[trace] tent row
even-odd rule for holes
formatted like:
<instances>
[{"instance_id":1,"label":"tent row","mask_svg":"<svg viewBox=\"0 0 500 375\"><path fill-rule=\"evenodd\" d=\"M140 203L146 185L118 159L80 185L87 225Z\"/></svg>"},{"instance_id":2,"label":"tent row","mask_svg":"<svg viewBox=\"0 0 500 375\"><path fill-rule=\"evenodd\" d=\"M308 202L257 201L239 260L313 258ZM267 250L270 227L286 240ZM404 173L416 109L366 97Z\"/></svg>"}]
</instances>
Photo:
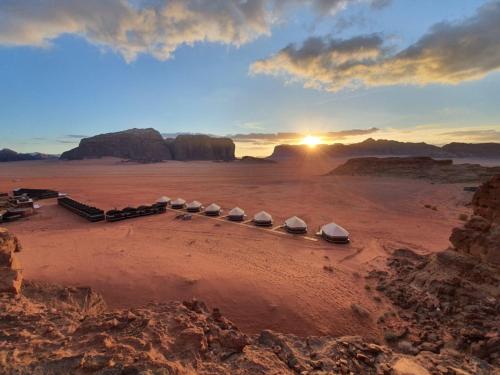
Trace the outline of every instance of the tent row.
<instances>
[{"instance_id":1,"label":"tent row","mask_svg":"<svg viewBox=\"0 0 500 375\"><path fill-rule=\"evenodd\" d=\"M58 198L58 205L59 205L83 217L89 221L94 222L101 221L105 219L104 211L95 207L90 206L77 201L67 197Z\"/></svg>"},{"instance_id":2,"label":"tent row","mask_svg":"<svg viewBox=\"0 0 500 375\"><path fill-rule=\"evenodd\" d=\"M151 215L165 213L166 209L164 205L156 203L152 205L143 205L136 207L127 207L121 210L116 209L110 210L106 212L106 221L111 222L119 221L132 218Z\"/></svg>"},{"instance_id":3,"label":"tent row","mask_svg":"<svg viewBox=\"0 0 500 375\"><path fill-rule=\"evenodd\" d=\"M206 207L203 207L202 203L196 200L188 203L183 198L179 198L172 200L165 196L158 199L157 203L166 206L170 205L171 209L183 209L189 212L195 213L202 212L208 216L220 216L223 211L219 205L213 203ZM338 243L349 243L349 232L334 222L322 226L317 234L329 242ZM306 234L308 230L306 222L297 216L293 216L286 220L283 227L287 232L294 234ZM270 227L273 225L273 219L271 215L265 211L260 211L254 215L252 221L255 226ZM243 221L246 216L244 210L236 206L228 212L227 218L232 221Z\"/></svg>"}]
</instances>

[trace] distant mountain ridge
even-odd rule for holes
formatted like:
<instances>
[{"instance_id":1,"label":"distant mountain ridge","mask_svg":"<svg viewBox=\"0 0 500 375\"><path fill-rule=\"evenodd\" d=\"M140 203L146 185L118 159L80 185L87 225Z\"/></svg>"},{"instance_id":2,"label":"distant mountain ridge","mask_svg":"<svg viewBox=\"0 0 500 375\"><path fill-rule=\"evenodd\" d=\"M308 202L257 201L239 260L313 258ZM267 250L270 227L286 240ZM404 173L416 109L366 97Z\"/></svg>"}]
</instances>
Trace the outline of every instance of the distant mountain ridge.
<instances>
[{"instance_id":1,"label":"distant mountain ridge","mask_svg":"<svg viewBox=\"0 0 500 375\"><path fill-rule=\"evenodd\" d=\"M58 157L56 155L52 155L35 152L33 153L19 153L15 151L10 149L5 148L0 150L0 162L26 161L29 160L40 160L56 158Z\"/></svg>"},{"instance_id":2,"label":"distant mountain ridge","mask_svg":"<svg viewBox=\"0 0 500 375\"><path fill-rule=\"evenodd\" d=\"M364 141L348 145L339 143L328 145L318 145L314 150L314 154L323 157L333 157L382 156L415 156L446 157L450 158L459 157L496 158L500 159L500 143L485 143L479 144L457 143L451 143L441 147L424 143L402 142L391 140L376 140L369 138ZM279 145L274 148L273 154L268 158L272 160L280 160L309 157L313 154L307 145Z\"/></svg>"},{"instance_id":3,"label":"distant mountain ridge","mask_svg":"<svg viewBox=\"0 0 500 375\"><path fill-rule=\"evenodd\" d=\"M99 158L108 156L143 162L157 162L165 160L234 160L235 145L231 139L212 137L205 135L179 135L175 138L164 139L156 129L148 128L146 129L131 129L118 132L102 134L80 140L79 146L62 154L60 159L75 160Z\"/></svg>"}]
</instances>

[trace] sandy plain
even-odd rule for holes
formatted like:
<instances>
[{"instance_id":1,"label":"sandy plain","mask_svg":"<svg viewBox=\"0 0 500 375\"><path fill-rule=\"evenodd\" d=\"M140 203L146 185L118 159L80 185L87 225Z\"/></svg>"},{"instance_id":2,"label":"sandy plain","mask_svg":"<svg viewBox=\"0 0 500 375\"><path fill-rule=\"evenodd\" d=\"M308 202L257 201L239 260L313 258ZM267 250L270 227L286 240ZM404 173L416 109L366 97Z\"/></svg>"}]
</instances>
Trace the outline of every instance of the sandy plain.
<instances>
[{"instance_id":1,"label":"sandy plain","mask_svg":"<svg viewBox=\"0 0 500 375\"><path fill-rule=\"evenodd\" d=\"M300 334L361 335L372 339L381 338L375 319L388 308L373 298L375 292L366 290L363 275L375 265L383 266L385 258L395 249L405 247L424 253L443 250L449 246L448 239L451 229L459 224L458 215L469 211L465 206L472 194L463 191L464 184L439 184L407 179L323 176L342 161L264 164L197 162L169 162L146 165L122 162L115 159L83 161L44 161L7 163L0 165L0 192L18 187L51 188L70 194L73 198L106 210L153 202L162 195L200 201L206 205L215 201L227 211L236 205L244 209L249 217L263 209L272 214L276 224L295 214L308 222L310 238L321 224L335 221L350 231L352 242L348 245L335 245L253 228L198 216L189 221L175 220L175 212L114 223L90 223L56 205L55 200L43 200L38 214L27 219L5 224L21 241L24 250L20 253L25 278L71 285L91 286L101 293L112 307L136 306L151 301L187 300L194 297L203 300L211 307L217 307L243 330L252 333L268 328L287 333ZM350 309L355 302L370 311L370 319L360 319ZM333 272L324 270L324 266L333 266ZM437 206L435 211L425 205Z\"/></svg>"}]
</instances>

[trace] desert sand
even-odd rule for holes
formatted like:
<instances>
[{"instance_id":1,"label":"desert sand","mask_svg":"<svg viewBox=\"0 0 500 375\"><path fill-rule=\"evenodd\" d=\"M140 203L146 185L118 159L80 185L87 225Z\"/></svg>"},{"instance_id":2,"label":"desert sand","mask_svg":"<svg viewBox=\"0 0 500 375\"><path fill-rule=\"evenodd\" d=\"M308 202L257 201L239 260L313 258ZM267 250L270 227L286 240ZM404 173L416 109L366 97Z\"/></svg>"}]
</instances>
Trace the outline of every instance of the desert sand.
<instances>
[{"instance_id":1,"label":"desert sand","mask_svg":"<svg viewBox=\"0 0 500 375\"><path fill-rule=\"evenodd\" d=\"M175 220L175 212L114 223L90 223L56 205L55 200L39 201L42 207L34 217L3 225L17 235L23 245L20 255L26 279L76 286L90 286L103 295L110 307L131 307L154 301L187 300L194 297L204 300L210 307L217 307L243 331L253 333L266 329L301 335L326 334L335 336L357 334L373 339L381 338L374 318L387 309L382 302L374 301L365 288L364 274L375 265L380 266L395 248L409 248L421 253L441 251L449 246L448 239L451 229L459 224L458 215L469 212L465 205L473 195L463 191L464 184L437 184L409 179L325 176L337 163L332 161L318 162L263 164L196 162L169 162L154 164L125 163L115 159L80 161L43 161L10 163L0 166L0 192L18 187L49 188L70 194L73 198L106 210L153 202L162 195L200 201L206 205L216 201L226 212L234 206L242 207L249 216L263 209L272 214L276 224L281 224L288 216L297 215L308 223L311 238L321 224L334 221L351 231L350 245L334 245L320 240L314 241L197 216L190 221ZM358 319L351 309L351 304L359 304L369 311L373 319ZM325 270L323 266L332 266L333 272Z\"/></svg>"}]
</instances>

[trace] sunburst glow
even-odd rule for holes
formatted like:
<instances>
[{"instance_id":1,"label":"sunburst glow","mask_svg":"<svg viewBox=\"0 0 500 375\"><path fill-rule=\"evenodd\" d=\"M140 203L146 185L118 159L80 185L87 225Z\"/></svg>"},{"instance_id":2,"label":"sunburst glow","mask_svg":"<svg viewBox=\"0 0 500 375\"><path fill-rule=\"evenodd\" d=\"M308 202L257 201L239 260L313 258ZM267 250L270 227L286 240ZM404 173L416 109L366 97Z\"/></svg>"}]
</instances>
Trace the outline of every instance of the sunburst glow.
<instances>
[{"instance_id":1,"label":"sunburst glow","mask_svg":"<svg viewBox=\"0 0 500 375\"><path fill-rule=\"evenodd\" d=\"M304 144L311 148L313 148L320 144L321 140L319 137L310 135L308 135L302 140L302 144Z\"/></svg>"}]
</instances>

